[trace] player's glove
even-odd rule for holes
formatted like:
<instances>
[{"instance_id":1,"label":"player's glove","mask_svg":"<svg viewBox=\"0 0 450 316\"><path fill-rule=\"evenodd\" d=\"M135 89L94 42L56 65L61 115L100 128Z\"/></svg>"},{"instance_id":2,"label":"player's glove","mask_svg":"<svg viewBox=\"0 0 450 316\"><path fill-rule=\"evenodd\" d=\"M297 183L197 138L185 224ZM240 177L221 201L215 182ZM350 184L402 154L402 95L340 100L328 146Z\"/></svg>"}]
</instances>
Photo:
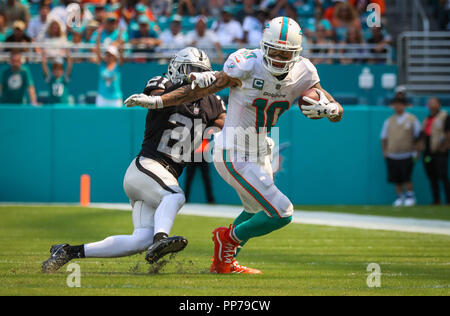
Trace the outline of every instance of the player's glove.
<instances>
[{"instance_id":1,"label":"player's glove","mask_svg":"<svg viewBox=\"0 0 450 316\"><path fill-rule=\"evenodd\" d=\"M311 104L312 105L302 105L301 107L303 114L309 118L314 119L318 118L331 117L331 118L339 116L339 104L329 101L324 92L316 88L316 90L320 97L319 101L314 100L308 97L303 97L303 100Z\"/></svg>"},{"instance_id":2,"label":"player's glove","mask_svg":"<svg viewBox=\"0 0 450 316\"><path fill-rule=\"evenodd\" d=\"M163 102L160 96L149 96L145 94L141 93L142 94L134 94L127 98L124 103L128 107L133 107L138 106L143 107L149 109L159 109L163 108Z\"/></svg>"},{"instance_id":3,"label":"player's glove","mask_svg":"<svg viewBox=\"0 0 450 316\"><path fill-rule=\"evenodd\" d=\"M191 88L193 89L197 86L200 88L205 88L210 86L214 83L216 79L215 74L217 72L211 71L207 71L209 72L193 72L189 74L189 78L191 82Z\"/></svg>"}]
</instances>

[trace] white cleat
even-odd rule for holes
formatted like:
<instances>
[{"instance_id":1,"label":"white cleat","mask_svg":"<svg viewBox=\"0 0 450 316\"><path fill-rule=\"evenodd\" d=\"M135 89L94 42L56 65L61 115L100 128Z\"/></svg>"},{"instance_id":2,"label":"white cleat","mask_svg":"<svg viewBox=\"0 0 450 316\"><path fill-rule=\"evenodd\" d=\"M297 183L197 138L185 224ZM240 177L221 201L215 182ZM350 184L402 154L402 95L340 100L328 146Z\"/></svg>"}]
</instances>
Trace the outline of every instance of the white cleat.
<instances>
[{"instance_id":1,"label":"white cleat","mask_svg":"<svg viewBox=\"0 0 450 316\"><path fill-rule=\"evenodd\" d=\"M397 198L393 204L394 207L400 207L404 205L404 202L403 197L399 197L398 200Z\"/></svg>"},{"instance_id":2,"label":"white cleat","mask_svg":"<svg viewBox=\"0 0 450 316\"><path fill-rule=\"evenodd\" d=\"M411 207L416 205L416 199L413 197L409 198L406 198L404 202L404 206L407 207Z\"/></svg>"}]
</instances>

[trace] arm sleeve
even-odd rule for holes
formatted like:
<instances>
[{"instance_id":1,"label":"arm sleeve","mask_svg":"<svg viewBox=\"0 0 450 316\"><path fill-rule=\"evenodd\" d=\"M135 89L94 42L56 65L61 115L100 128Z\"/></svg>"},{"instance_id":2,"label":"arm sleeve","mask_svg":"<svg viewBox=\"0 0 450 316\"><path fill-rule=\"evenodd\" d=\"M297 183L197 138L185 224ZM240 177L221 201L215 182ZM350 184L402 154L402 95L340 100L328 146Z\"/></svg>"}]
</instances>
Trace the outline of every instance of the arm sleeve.
<instances>
[{"instance_id":1,"label":"arm sleeve","mask_svg":"<svg viewBox=\"0 0 450 316\"><path fill-rule=\"evenodd\" d=\"M254 53L245 49L241 49L230 55L226 61L223 69L226 74L231 77L243 80L251 76L254 64L257 59L255 54L253 58ZM242 53L247 52L245 56Z\"/></svg>"}]
</instances>

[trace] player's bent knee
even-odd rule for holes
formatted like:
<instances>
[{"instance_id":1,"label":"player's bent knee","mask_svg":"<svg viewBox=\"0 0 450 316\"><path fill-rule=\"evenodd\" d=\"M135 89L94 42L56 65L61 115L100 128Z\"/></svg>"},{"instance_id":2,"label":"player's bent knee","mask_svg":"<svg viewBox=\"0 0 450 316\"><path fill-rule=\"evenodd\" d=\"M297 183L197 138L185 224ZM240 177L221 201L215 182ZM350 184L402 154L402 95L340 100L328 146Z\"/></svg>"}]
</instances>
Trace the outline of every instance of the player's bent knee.
<instances>
[{"instance_id":1,"label":"player's bent knee","mask_svg":"<svg viewBox=\"0 0 450 316\"><path fill-rule=\"evenodd\" d=\"M293 215L293 209L294 211L293 205L289 199L284 195L280 194L280 195L277 202L277 207L279 211L281 217L289 217Z\"/></svg>"},{"instance_id":2,"label":"player's bent knee","mask_svg":"<svg viewBox=\"0 0 450 316\"><path fill-rule=\"evenodd\" d=\"M184 205L186 201L185 196L183 193L177 193L173 194L170 194L163 197L163 200L169 202L174 203L175 206L179 209Z\"/></svg>"}]
</instances>

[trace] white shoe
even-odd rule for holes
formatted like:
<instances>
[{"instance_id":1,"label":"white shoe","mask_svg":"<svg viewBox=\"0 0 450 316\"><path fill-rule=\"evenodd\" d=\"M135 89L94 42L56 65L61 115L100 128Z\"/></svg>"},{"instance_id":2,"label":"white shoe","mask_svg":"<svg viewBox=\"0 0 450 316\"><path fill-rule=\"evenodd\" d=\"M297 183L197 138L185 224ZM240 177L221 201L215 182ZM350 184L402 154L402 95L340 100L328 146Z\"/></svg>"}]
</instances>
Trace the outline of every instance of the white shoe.
<instances>
[{"instance_id":1,"label":"white shoe","mask_svg":"<svg viewBox=\"0 0 450 316\"><path fill-rule=\"evenodd\" d=\"M393 204L394 207L400 207L404 205L404 202L403 197L399 197L398 200L397 198Z\"/></svg>"},{"instance_id":2,"label":"white shoe","mask_svg":"<svg viewBox=\"0 0 450 316\"><path fill-rule=\"evenodd\" d=\"M408 207L415 206L416 204L416 199L413 197L409 198L406 198L404 204L404 206Z\"/></svg>"}]
</instances>

